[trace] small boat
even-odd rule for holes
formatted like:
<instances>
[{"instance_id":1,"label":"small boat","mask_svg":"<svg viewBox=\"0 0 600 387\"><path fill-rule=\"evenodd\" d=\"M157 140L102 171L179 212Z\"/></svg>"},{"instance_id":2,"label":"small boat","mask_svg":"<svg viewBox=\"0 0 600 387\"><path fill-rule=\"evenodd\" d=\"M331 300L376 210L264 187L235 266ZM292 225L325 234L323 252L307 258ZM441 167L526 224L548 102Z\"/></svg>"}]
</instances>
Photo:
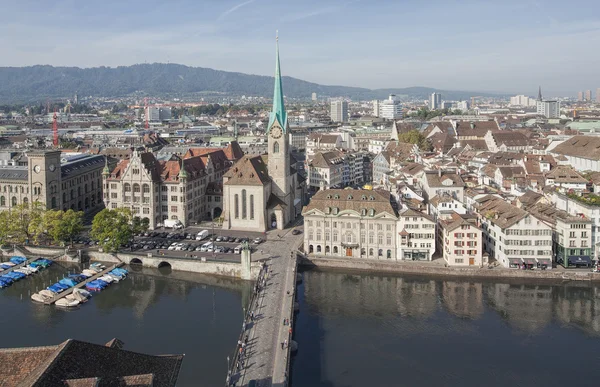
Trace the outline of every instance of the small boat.
<instances>
[{"instance_id":1,"label":"small boat","mask_svg":"<svg viewBox=\"0 0 600 387\"><path fill-rule=\"evenodd\" d=\"M53 298L55 295L55 293L46 289L42 290L39 293L41 296L49 298Z\"/></svg>"},{"instance_id":2,"label":"small boat","mask_svg":"<svg viewBox=\"0 0 600 387\"><path fill-rule=\"evenodd\" d=\"M104 276L108 276L113 279L114 282L118 282L122 279L124 278L122 277L112 273L108 273Z\"/></svg>"},{"instance_id":3,"label":"small boat","mask_svg":"<svg viewBox=\"0 0 600 387\"><path fill-rule=\"evenodd\" d=\"M9 284L9 285L13 283L14 282L13 278L9 277L6 273L5 275L0 276L0 280Z\"/></svg>"},{"instance_id":4,"label":"small boat","mask_svg":"<svg viewBox=\"0 0 600 387\"><path fill-rule=\"evenodd\" d=\"M103 281L104 281L110 284L111 283L115 280L111 277L112 276L105 275L97 279Z\"/></svg>"},{"instance_id":5,"label":"small boat","mask_svg":"<svg viewBox=\"0 0 600 387\"><path fill-rule=\"evenodd\" d=\"M12 272L5 274L12 278L16 280L19 280L26 277L26 275L22 273L14 271Z\"/></svg>"},{"instance_id":6,"label":"small boat","mask_svg":"<svg viewBox=\"0 0 600 387\"><path fill-rule=\"evenodd\" d=\"M103 271L103 270L97 267L90 266L87 270L95 272L97 274Z\"/></svg>"},{"instance_id":7,"label":"small boat","mask_svg":"<svg viewBox=\"0 0 600 387\"><path fill-rule=\"evenodd\" d=\"M59 283L69 287L73 287L77 285L77 282L70 278L64 278L60 280Z\"/></svg>"},{"instance_id":8,"label":"small boat","mask_svg":"<svg viewBox=\"0 0 600 387\"><path fill-rule=\"evenodd\" d=\"M56 285L58 284L55 284L48 287L47 286L47 290L51 291L58 294L59 293L60 293L65 290L64 289L58 286Z\"/></svg>"},{"instance_id":9,"label":"small boat","mask_svg":"<svg viewBox=\"0 0 600 387\"><path fill-rule=\"evenodd\" d=\"M40 269L39 267L36 267L29 265L25 266L24 268L29 270L33 273L37 273Z\"/></svg>"},{"instance_id":10,"label":"small boat","mask_svg":"<svg viewBox=\"0 0 600 387\"><path fill-rule=\"evenodd\" d=\"M35 293L31 295L31 299L34 301L41 303L44 303L50 300L50 298L46 297L43 296L38 293Z\"/></svg>"},{"instance_id":11,"label":"small boat","mask_svg":"<svg viewBox=\"0 0 600 387\"><path fill-rule=\"evenodd\" d=\"M72 299L68 299L67 297L63 298L60 299L55 302L55 305L62 307L74 307L78 305L79 305L80 302L78 300Z\"/></svg>"},{"instance_id":12,"label":"small boat","mask_svg":"<svg viewBox=\"0 0 600 387\"><path fill-rule=\"evenodd\" d=\"M87 277L85 275L81 274L70 274L68 277L79 283L80 282L84 281Z\"/></svg>"},{"instance_id":13,"label":"small boat","mask_svg":"<svg viewBox=\"0 0 600 387\"><path fill-rule=\"evenodd\" d=\"M27 259L25 257L17 256L12 256L9 261L17 265L20 264L24 263Z\"/></svg>"},{"instance_id":14,"label":"small boat","mask_svg":"<svg viewBox=\"0 0 600 387\"><path fill-rule=\"evenodd\" d=\"M102 270L106 269L106 266L98 262L95 262L91 264L90 267L93 267L98 268Z\"/></svg>"},{"instance_id":15,"label":"small boat","mask_svg":"<svg viewBox=\"0 0 600 387\"><path fill-rule=\"evenodd\" d=\"M18 268L20 269L15 269L14 272L18 272L26 275L27 276L31 274L32 274L32 272L24 268Z\"/></svg>"},{"instance_id":16,"label":"small boat","mask_svg":"<svg viewBox=\"0 0 600 387\"><path fill-rule=\"evenodd\" d=\"M84 269L82 272L82 274L89 278L90 277L95 276L97 273L93 271L88 269Z\"/></svg>"},{"instance_id":17,"label":"small boat","mask_svg":"<svg viewBox=\"0 0 600 387\"><path fill-rule=\"evenodd\" d=\"M11 266L5 263L1 263L3 264L0 264L0 267L4 270L9 269L13 266Z\"/></svg>"},{"instance_id":18,"label":"small boat","mask_svg":"<svg viewBox=\"0 0 600 387\"><path fill-rule=\"evenodd\" d=\"M96 281L91 281L85 285L86 289L90 291L100 291L107 287L106 286L104 282L101 283Z\"/></svg>"},{"instance_id":19,"label":"small boat","mask_svg":"<svg viewBox=\"0 0 600 387\"><path fill-rule=\"evenodd\" d=\"M129 272L125 269L121 268L116 268L112 270L114 272L121 273L125 275L129 274L127 273Z\"/></svg>"},{"instance_id":20,"label":"small boat","mask_svg":"<svg viewBox=\"0 0 600 387\"><path fill-rule=\"evenodd\" d=\"M82 303L87 301L92 296L91 293L84 289L76 288L75 288L72 293L73 297Z\"/></svg>"},{"instance_id":21,"label":"small boat","mask_svg":"<svg viewBox=\"0 0 600 387\"><path fill-rule=\"evenodd\" d=\"M6 265L10 267L16 266L15 265L15 264L9 261L5 262L3 262L2 265Z\"/></svg>"}]
</instances>

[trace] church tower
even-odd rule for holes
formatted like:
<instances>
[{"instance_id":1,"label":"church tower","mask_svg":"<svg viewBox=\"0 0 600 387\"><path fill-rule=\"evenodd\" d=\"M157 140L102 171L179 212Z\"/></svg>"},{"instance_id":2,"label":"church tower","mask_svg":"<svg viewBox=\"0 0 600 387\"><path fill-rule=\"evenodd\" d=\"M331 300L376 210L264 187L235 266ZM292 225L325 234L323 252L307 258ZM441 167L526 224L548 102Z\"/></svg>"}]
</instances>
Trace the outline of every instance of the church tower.
<instances>
[{"instance_id":1,"label":"church tower","mask_svg":"<svg viewBox=\"0 0 600 387\"><path fill-rule=\"evenodd\" d=\"M294 203L294 191L290 165L289 132L289 128L287 114L285 110L280 68L278 37L276 43L276 61L275 80L272 110L267 128L268 144L268 169L269 175L272 181L271 189L271 193L283 201L286 205L284 212L285 216L284 225L294 219L295 212L293 207Z\"/></svg>"}]
</instances>

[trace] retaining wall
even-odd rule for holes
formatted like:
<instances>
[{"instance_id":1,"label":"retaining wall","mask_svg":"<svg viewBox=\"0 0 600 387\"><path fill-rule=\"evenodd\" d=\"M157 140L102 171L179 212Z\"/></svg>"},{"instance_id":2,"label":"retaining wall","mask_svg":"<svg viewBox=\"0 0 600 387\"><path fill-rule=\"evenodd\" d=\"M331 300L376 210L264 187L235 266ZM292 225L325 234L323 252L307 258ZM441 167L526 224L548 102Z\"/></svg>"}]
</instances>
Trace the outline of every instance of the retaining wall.
<instances>
[{"instance_id":1,"label":"retaining wall","mask_svg":"<svg viewBox=\"0 0 600 387\"><path fill-rule=\"evenodd\" d=\"M441 276L445 277L450 276L470 278L503 279L530 279L553 280L586 281L600 281L600 273L573 271L551 270L525 270L498 268L489 269L469 268L451 268L430 264L406 262L396 262L392 263L361 260L354 259L350 260L314 257L302 257L299 262L300 265L307 267L337 268L341 269L385 273L396 273L427 276Z\"/></svg>"}]
</instances>

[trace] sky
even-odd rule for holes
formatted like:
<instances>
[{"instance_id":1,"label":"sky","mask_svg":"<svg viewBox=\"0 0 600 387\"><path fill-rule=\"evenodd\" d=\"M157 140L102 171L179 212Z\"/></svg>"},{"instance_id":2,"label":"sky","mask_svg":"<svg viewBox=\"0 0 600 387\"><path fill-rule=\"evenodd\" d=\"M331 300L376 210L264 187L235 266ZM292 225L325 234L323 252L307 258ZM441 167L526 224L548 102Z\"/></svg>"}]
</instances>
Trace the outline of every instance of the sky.
<instances>
[{"instance_id":1,"label":"sky","mask_svg":"<svg viewBox=\"0 0 600 387\"><path fill-rule=\"evenodd\" d=\"M577 91L600 88L600 0L557 1L553 0L440 1L400 0L115 0L24 0L14 1L4 0L0 14L0 66L24 66L40 64L86 67L129 65L139 63L167 62L261 75L273 75L275 31L279 31L282 74L321 84L379 88L422 86L451 90L480 91L535 95L540 84L545 97L576 95Z\"/></svg>"}]
</instances>

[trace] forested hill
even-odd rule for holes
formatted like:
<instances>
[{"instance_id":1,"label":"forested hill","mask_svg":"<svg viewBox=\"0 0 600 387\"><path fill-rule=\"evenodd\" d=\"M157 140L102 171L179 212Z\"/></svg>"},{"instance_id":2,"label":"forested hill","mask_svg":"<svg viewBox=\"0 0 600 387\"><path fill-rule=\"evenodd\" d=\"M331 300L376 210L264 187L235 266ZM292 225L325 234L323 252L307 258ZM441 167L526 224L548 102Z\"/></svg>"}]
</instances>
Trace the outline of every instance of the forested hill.
<instances>
[{"instance_id":1,"label":"forested hill","mask_svg":"<svg viewBox=\"0 0 600 387\"><path fill-rule=\"evenodd\" d=\"M183 96L197 93L235 95L262 96L268 97L272 95L273 77L253 75L180 65L154 63L112 68L106 67L88 68L66 67L56 67L45 65L25 67L0 67L0 103L42 101L48 98L69 98L77 92L80 96L109 97L122 97L137 93L152 96ZM309 98L314 91L321 97L349 97L355 99L384 99L391 93L426 99L435 89L419 87L373 90L362 88L339 86L325 86L289 77L283 77L285 96L299 98ZM466 99L473 95L486 95L479 92L466 92L440 91L445 99Z\"/></svg>"}]
</instances>

